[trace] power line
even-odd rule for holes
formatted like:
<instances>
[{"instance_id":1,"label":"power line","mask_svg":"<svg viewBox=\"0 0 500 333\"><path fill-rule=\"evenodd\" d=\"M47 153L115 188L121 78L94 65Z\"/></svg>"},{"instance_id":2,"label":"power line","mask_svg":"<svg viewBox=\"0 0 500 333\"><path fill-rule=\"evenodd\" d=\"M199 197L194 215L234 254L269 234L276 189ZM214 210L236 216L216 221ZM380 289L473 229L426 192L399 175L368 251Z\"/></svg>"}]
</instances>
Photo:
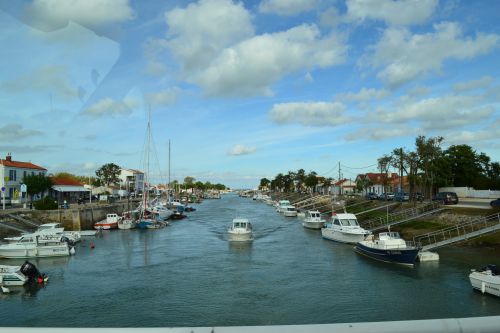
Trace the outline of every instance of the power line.
<instances>
[{"instance_id":1,"label":"power line","mask_svg":"<svg viewBox=\"0 0 500 333\"><path fill-rule=\"evenodd\" d=\"M377 164L373 164L368 166L360 167L350 167L342 164L341 166L344 168L351 169L365 169L373 167L378 165Z\"/></svg>"}]
</instances>

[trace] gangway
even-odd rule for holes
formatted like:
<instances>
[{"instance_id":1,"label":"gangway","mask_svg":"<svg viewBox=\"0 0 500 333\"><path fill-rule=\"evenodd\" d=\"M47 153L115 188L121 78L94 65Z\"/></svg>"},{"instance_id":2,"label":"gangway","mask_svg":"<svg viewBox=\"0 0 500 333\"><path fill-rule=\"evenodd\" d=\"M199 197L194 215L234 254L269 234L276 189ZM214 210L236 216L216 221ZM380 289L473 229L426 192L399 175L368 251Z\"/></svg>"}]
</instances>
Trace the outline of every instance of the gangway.
<instances>
[{"instance_id":1,"label":"gangway","mask_svg":"<svg viewBox=\"0 0 500 333\"><path fill-rule=\"evenodd\" d=\"M459 242L468 240L475 237L500 230L500 212L486 217L481 217L455 226L425 234L414 237L414 241L421 244L422 248L422 251L426 251Z\"/></svg>"},{"instance_id":2,"label":"gangway","mask_svg":"<svg viewBox=\"0 0 500 333\"><path fill-rule=\"evenodd\" d=\"M32 226L38 228L39 226L39 225L25 218L23 218L19 216L12 214L7 214L7 216L13 219L18 221Z\"/></svg>"},{"instance_id":3,"label":"gangway","mask_svg":"<svg viewBox=\"0 0 500 333\"><path fill-rule=\"evenodd\" d=\"M423 205L411 208L401 211L388 214L386 216L375 218L365 221L360 221L361 225L372 232L385 229L395 225L401 224L418 218L437 213L446 209L446 208L441 207L440 203L433 202Z\"/></svg>"},{"instance_id":4,"label":"gangway","mask_svg":"<svg viewBox=\"0 0 500 333\"><path fill-rule=\"evenodd\" d=\"M20 228L19 228L9 225L2 221L0 221L0 227L1 227L17 231L22 233L26 233L27 231Z\"/></svg>"},{"instance_id":5,"label":"gangway","mask_svg":"<svg viewBox=\"0 0 500 333\"><path fill-rule=\"evenodd\" d=\"M393 207L394 206L398 205L400 204L396 202L394 203L387 204L385 205L377 206L373 208L367 210L361 211L363 212L356 213L356 215L361 215L372 211L379 210L385 208Z\"/></svg>"},{"instance_id":6,"label":"gangway","mask_svg":"<svg viewBox=\"0 0 500 333\"><path fill-rule=\"evenodd\" d=\"M309 207L313 207L322 204L326 202L330 203L331 201L331 197L326 195L318 195L311 198L297 202L296 202L292 204L298 208L305 209Z\"/></svg>"}]
</instances>

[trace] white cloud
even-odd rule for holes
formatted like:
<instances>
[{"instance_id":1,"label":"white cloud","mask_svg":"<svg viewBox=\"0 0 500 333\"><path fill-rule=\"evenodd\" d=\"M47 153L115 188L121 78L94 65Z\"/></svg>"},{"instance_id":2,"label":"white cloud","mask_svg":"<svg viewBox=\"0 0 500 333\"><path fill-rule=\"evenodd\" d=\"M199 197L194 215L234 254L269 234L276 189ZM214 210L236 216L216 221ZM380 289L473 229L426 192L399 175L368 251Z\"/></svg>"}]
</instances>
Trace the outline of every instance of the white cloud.
<instances>
[{"instance_id":1,"label":"white cloud","mask_svg":"<svg viewBox=\"0 0 500 333\"><path fill-rule=\"evenodd\" d=\"M354 141L362 139L369 139L373 140L378 141L389 138L410 136L418 134L416 129L406 126L393 126L388 125L376 127L361 128L345 136L345 140L350 141Z\"/></svg>"},{"instance_id":2,"label":"white cloud","mask_svg":"<svg viewBox=\"0 0 500 333\"><path fill-rule=\"evenodd\" d=\"M320 20L320 24L325 27L330 27L334 28L338 26L339 24L343 22L343 18L340 14L339 16L338 10L334 7L330 7L319 15Z\"/></svg>"},{"instance_id":3,"label":"white cloud","mask_svg":"<svg viewBox=\"0 0 500 333\"><path fill-rule=\"evenodd\" d=\"M317 0L263 0L259 6L259 11L262 13L272 13L284 16L292 16L297 15L301 13L313 10L317 4Z\"/></svg>"},{"instance_id":4,"label":"white cloud","mask_svg":"<svg viewBox=\"0 0 500 333\"><path fill-rule=\"evenodd\" d=\"M99 27L122 22L133 19L134 15L133 11L130 7L127 0L34 0L31 4L26 7L26 13L35 25L43 29L49 29L60 28L66 25L69 20L74 21L84 26L91 27Z\"/></svg>"},{"instance_id":5,"label":"white cloud","mask_svg":"<svg viewBox=\"0 0 500 333\"><path fill-rule=\"evenodd\" d=\"M49 93L65 99L70 99L78 96L78 89L69 81L69 72L67 66L57 65L46 65L26 74L16 78L11 81L5 80L0 83L0 89L13 93L22 92L28 92L32 91Z\"/></svg>"},{"instance_id":6,"label":"white cloud","mask_svg":"<svg viewBox=\"0 0 500 333\"><path fill-rule=\"evenodd\" d=\"M19 124L8 124L0 128L0 140L4 140L8 141L11 140L13 141L21 139L32 136L43 135L43 132L36 130L23 129L23 126Z\"/></svg>"},{"instance_id":7,"label":"white cloud","mask_svg":"<svg viewBox=\"0 0 500 333\"><path fill-rule=\"evenodd\" d=\"M137 102L128 98L123 101L116 101L113 99L108 97L100 100L94 104L90 106L82 112L85 115L93 116L97 117L106 116L113 116L128 115L132 113L133 108L137 107Z\"/></svg>"},{"instance_id":8,"label":"white cloud","mask_svg":"<svg viewBox=\"0 0 500 333\"><path fill-rule=\"evenodd\" d=\"M165 13L165 18L168 25L168 39L165 44L175 58L180 61L185 72L202 69L210 63L219 53L224 48L253 35L254 31L251 21L251 15L244 7L242 3L235 4L230 0L200 0L199 2L190 4L185 8L177 8Z\"/></svg>"},{"instance_id":9,"label":"white cloud","mask_svg":"<svg viewBox=\"0 0 500 333\"><path fill-rule=\"evenodd\" d=\"M273 121L281 124L288 123L297 123L308 126L336 126L341 125L348 121L348 117L344 115L345 111L345 107L343 104L336 102L332 103L326 102L311 102L307 103L299 102L293 103L285 103L275 104L270 111L270 116Z\"/></svg>"},{"instance_id":10,"label":"white cloud","mask_svg":"<svg viewBox=\"0 0 500 333\"><path fill-rule=\"evenodd\" d=\"M485 143L491 141L498 142L498 138L500 137L500 119L485 128L473 131L469 130L458 131L449 133L445 138L447 143L454 144L462 144L466 143L469 144L480 145L480 143Z\"/></svg>"},{"instance_id":11,"label":"white cloud","mask_svg":"<svg viewBox=\"0 0 500 333\"><path fill-rule=\"evenodd\" d=\"M458 92L462 92L467 91L483 88L487 88L493 81L492 77L486 76L482 77L482 78L465 82L458 83L453 86L454 91Z\"/></svg>"},{"instance_id":12,"label":"white cloud","mask_svg":"<svg viewBox=\"0 0 500 333\"><path fill-rule=\"evenodd\" d=\"M357 93L346 93L337 95L338 99L345 101L349 101L366 102L372 100L381 99L389 95L389 91L382 89L367 88L363 88Z\"/></svg>"},{"instance_id":13,"label":"white cloud","mask_svg":"<svg viewBox=\"0 0 500 333\"><path fill-rule=\"evenodd\" d=\"M461 60L470 59L489 52L499 44L499 34L478 34L475 38L463 37L459 24L448 22L434 25L434 32L423 34L411 34L407 29L390 28L386 30L378 43L372 47L373 53L364 56L361 62L362 65L371 65L376 68L382 68L377 77L392 87L396 87L431 71L438 71L445 60L452 59Z\"/></svg>"},{"instance_id":14,"label":"white cloud","mask_svg":"<svg viewBox=\"0 0 500 333\"><path fill-rule=\"evenodd\" d=\"M465 96L447 95L442 97L430 98L424 99L416 102L410 101L399 106L393 111L379 109L369 116L369 120L391 124L400 124L417 121L424 130L432 130L456 128L479 123L490 117L494 112L493 108L483 103L483 97L477 96Z\"/></svg>"},{"instance_id":15,"label":"white cloud","mask_svg":"<svg viewBox=\"0 0 500 333\"><path fill-rule=\"evenodd\" d=\"M157 107L173 105L177 102L178 96L181 90L177 88L170 88L172 89L167 89L154 93L149 93L145 95L146 102L150 104L153 108Z\"/></svg>"},{"instance_id":16,"label":"white cloud","mask_svg":"<svg viewBox=\"0 0 500 333\"><path fill-rule=\"evenodd\" d=\"M255 147L247 147L243 145L239 144L237 144L230 150L229 154L232 155L236 155L234 156L240 155L251 154L257 151Z\"/></svg>"},{"instance_id":17,"label":"white cloud","mask_svg":"<svg viewBox=\"0 0 500 333\"><path fill-rule=\"evenodd\" d=\"M329 67L343 62L347 48L339 38L333 34L322 38L319 29L314 25L303 25L281 32L257 36L244 41L232 47L227 48L204 70L190 80L203 87L207 95L218 96L235 96L272 95L271 85L288 74L298 71Z\"/></svg>"},{"instance_id":18,"label":"white cloud","mask_svg":"<svg viewBox=\"0 0 500 333\"><path fill-rule=\"evenodd\" d=\"M347 12L347 19L357 21L361 21L369 19L374 20L380 20L385 22L389 25L411 25L423 23L431 17L438 3L438 0L379 0L375 1L371 0L346 0Z\"/></svg>"}]
</instances>

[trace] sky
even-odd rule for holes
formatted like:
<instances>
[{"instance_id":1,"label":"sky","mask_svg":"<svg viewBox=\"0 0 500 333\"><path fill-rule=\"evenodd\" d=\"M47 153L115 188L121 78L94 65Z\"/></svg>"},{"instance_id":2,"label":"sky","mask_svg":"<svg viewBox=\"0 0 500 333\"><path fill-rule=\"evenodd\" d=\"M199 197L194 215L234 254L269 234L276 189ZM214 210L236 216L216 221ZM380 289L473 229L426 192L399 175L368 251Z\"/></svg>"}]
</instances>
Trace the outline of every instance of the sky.
<instances>
[{"instance_id":1,"label":"sky","mask_svg":"<svg viewBox=\"0 0 500 333\"><path fill-rule=\"evenodd\" d=\"M273 179L277 174L300 169L333 178L353 178L360 173L377 172L377 159L400 147L413 151L417 135L444 137L443 148L456 144L466 144L500 161L500 2L495 0L470 1L448 0L266 0L256 1L209 0L189 1L78 0L38 0L20 1L0 0L0 156L12 153L12 160L29 161L47 168L49 173L68 172L78 175L95 175L95 170L109 162L125 168L148 170L150 180L166 183L168 178L182 182L187 175L198 181L224 184L232 188L256 188L262 178ZM146 140L148 118L151 125L151 140Z\"/></svg>"}]
</instances>

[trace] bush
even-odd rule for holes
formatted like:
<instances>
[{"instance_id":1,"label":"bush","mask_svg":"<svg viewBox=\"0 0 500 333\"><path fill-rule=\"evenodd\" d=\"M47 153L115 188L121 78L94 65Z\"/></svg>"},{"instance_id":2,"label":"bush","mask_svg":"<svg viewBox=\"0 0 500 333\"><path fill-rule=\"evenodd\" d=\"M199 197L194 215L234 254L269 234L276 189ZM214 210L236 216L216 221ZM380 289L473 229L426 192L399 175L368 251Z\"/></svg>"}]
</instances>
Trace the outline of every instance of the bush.
<instances>
[{"instance_id":1,"label":"bush","mask_svg":"<svg viewBox=\"0 0 500 333\"><path fill-rule=\"evenodd\" d=\"M45 197L42 199L34 202L34 208L38 210L50 210L57 209L58 207L57 203L53 199L49 197Z\"/></svg>"}]
</instances>

